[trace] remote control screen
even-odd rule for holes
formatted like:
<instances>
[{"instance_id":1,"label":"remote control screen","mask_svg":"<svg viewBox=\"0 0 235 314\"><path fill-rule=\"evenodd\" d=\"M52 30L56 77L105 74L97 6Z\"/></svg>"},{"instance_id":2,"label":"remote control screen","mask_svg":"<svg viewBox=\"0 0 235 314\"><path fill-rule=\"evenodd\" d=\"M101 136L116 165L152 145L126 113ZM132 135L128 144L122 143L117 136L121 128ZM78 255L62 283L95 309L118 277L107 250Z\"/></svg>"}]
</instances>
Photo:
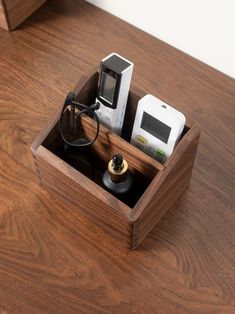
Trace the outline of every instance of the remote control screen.
<instances>
[{"instance_id":1,"label":"remote control screen","mask_svg":"<svg viewBox=\"0 0 235 314\"><path fill-rule=\"evenodd\" d=\"M101 81L100 96L101 97L106 101L111 104L113 103L114 94L116 85L116 79L111 76L108 74L102 71Z\"/></svg>"},{"instance_id":2,"label":"remote control screen","mask_svg":"<svg viewBox=\"0 0 235 314\"><path fill-rule=\"evenodd\" d=\"M145 130L147 132L156 137L165 143L169 142L168 141L171 129L170 127L152 116L144 111L142 120L141 124L141 128Z\"/></svg>"}]
</instances>

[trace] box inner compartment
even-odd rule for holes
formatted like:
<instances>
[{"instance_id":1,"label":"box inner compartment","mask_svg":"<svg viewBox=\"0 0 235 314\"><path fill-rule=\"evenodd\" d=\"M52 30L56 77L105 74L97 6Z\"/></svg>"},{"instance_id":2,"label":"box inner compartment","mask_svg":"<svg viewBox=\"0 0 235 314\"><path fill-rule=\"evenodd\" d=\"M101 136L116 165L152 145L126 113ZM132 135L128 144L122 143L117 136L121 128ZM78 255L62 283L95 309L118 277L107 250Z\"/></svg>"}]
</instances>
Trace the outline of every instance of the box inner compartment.
<instances>
[{"instance_id":1,"label":"box inner compartment","mask_svg":"<svg viewBox=\"0 0 235 314\"><path fill-rule=\"evenodd\" d=\"M134 185L132 190L127 197L117 197L132 209L150 184L159 171L159 168L156 161L151 158L128 143L130 139L136 111L137 104L140 98L144 96L135 94L130 91L121 138L105 128L101 127L99 136L94 144L90 147L85 149L77 148L66 150L63 148L65 146L60 134L58 121L49 133L43 142L42 145L64 161L89 178L97 184L104 188L102 181L102 175L106 169L109 161L115 153L121 153L128 162L130 171L132 172L134 179ZM98 72L97 72L87 80L83 87L79 87L79 92L76 100L84 104L89 105L95 102L98 77ZM94 121L88 118L82 121L84 134L91 132L94 125ZM190 129L186 125L182 137Z\"/></svg>"},{"instance_id":2,"label":"box inner compartment","mask_svg":"<svg viewBox=\"0 0 235 314\"><path fill-rule=\"evenodd\" d=\"M158 172L158 169L151 163L147 164L145 161L141 161L138 157L138 155L134 156L133 150L128 151L125 145L123 145L123 141L118 142L117 138L109 140L109 142L106 146L104 143L106 140L105 136L110 136L102 133L101 131L101 139L98 138L94 144L87 148L72 148L66 149L63 141L60 135L59 128L59 123L57 123L42 143L42 145L64 161L100 186L104 188L102 181L102 176L107 167L110 160L115 153L121 153L128 162L129 166L129 169L133 175L134 179L134 183L132 191L125 197L117 197L132 209L143 194L155 176ZM85 121L84 129L86 129L87 121ZM93 122L90 118L88 124Z\"/></svg>"}]
</instances>

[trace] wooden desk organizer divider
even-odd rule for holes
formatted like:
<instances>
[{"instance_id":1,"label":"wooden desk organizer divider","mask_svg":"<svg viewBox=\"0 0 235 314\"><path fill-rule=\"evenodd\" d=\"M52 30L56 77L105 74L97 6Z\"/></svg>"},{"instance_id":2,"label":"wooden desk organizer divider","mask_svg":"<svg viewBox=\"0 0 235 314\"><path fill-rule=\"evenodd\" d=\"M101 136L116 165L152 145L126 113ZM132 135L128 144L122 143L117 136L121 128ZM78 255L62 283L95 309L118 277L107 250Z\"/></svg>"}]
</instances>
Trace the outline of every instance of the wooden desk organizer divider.
<instances>
[{"instance_id":1,"label":"wooden desk organizer divider","mask_svg":"<svg viewBox=\"0 0 235 314\"><path fill-rule=\"evenodd\" d=\"M48 127L44 129L32 145L32 150L38 175L42 184L56 196L63 198L67 204L76 204L76 208L81 214L85 213L88 221L100 227L104 233L111 234L113 238L121 242L127 247L135 249L162 217L172 206L177 199L187 188L190 180L200 134L200 129L198 125L187 120L183 135L171 156L164 165L161 164L134 147L129 143L138 100L145 94L140 91L131 89L129 96L122 135L123 139L101 125L99 136L92 148L92 153L98 164L107 163L115 153L121 153L128 162L130 170L134 173L137 184L136 190L125 204L105 190L101 185L93 181L64 161L61 153L63 149L63 144L58 131L58 124L60 111L54 116ZM97 72L87 79L82 79L75 89L77 100L85 104L91 104L95 101L98 76ZM89 134L92 130L94 120L84 118L85 128Z\"/></svg>"}]
</instances>

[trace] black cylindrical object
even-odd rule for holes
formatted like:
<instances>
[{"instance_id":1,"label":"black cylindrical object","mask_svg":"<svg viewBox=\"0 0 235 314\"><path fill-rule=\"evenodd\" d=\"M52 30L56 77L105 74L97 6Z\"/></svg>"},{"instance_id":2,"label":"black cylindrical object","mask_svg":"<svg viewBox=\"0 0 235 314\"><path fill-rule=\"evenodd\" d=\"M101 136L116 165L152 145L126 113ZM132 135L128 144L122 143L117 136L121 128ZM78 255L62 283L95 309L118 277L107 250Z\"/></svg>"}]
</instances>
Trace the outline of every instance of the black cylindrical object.
<instances>
[{"instance_id":1,"label":"black cylindrical object","mask_svg":"<svg viewBox=\"0 0 235 314\"><path fill-rule=\"evenodd\" d=\"M117 154L113 156L108 165L108 169L104 172L102 179L102 181L106 189L114 195L121 199L126 196L128 195L128 194L131 190L133 183L133 178L132 174L128 168L128 164L125 159L123 159L122 155L118 154Z\"/></svg>"}]
</instances>

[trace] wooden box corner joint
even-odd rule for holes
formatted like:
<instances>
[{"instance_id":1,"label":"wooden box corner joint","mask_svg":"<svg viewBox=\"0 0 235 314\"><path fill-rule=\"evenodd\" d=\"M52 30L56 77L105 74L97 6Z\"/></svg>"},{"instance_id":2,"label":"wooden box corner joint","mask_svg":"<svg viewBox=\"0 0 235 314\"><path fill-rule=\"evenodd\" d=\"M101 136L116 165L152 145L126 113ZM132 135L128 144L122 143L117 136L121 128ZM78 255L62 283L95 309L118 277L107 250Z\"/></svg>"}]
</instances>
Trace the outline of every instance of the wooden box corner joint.
<instances>
[{"instance_id":1,"label":"wooden box corner joint","mask_svg":"<svg viewBox=\"0 0 235 314\"><path fill-rule=\"evenodd\" d=\"M104 234L108 234L128 248L135 249L164 215L172 206L177 199L187 188L190 180L200 134L200 127L195 123L191 122L187 119L183 135L171 156L164 165L159 163L134 147L129 143L131 132L130 125L133 125L138 100L145 94L141 90L132 88L129 95L122 135L121 138L101 125L99 137L93 145L92 150L98 162L108 163L114 153L120 152L128 162L130 169L134 174L140 188L132 198L126 203L122 202L109 193L100 185L90 179L62 159L61 148L63 144L58 131L58 124L61 108L54 116L52 120L36 139L32 146L32 151L42 185L58 197L64 200L67 206L75 206L77 212L85 217L89 223L99 226ZM76 87L77 100L88 105L94 102L96 95L96 89L98 78L98 72L95 72L91 77L82 79ZM87 132L92 129L94 120L89 119L85 120Z\"/></svg>"}]
</instances>

